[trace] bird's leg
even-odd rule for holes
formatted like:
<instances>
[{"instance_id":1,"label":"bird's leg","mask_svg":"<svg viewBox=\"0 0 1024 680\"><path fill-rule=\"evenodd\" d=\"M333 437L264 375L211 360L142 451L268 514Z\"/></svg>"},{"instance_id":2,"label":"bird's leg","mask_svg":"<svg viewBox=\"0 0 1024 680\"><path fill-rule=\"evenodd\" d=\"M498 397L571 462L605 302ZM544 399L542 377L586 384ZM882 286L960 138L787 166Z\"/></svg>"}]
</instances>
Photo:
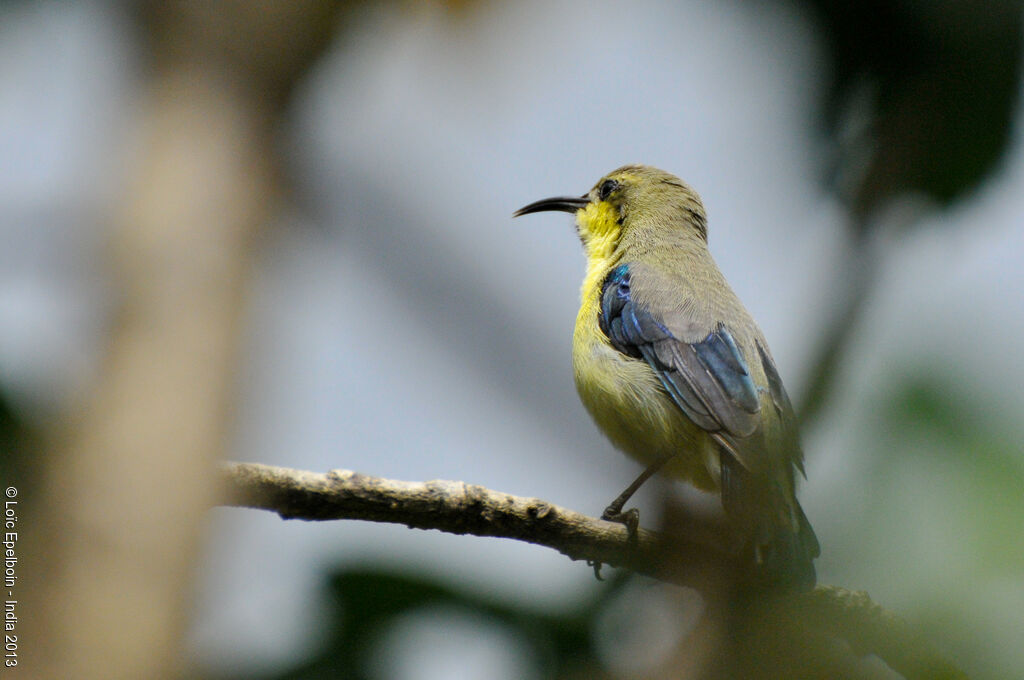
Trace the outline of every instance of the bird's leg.
<instances>
[{"instance_id":1,"label":"bird's leg","mask_svg":"<svg viewBox=\"0 0 1024 680\"><path fill-rule=\"evenodd\" d=\"M625 504L646 481L657 472L670 460L676 456L675 452L660 458L646 468L604 511L601 516L602 520L617 522L625 525L628 533L628 540L634 542L638 539L639 521L639 512L635 507L623 512L622 509ZM602 562L594 560L588 560L587 564L593 568L595 576L598 580L603 580L601 573Z\"/></svg>"},{"instance_id":2,"label":"bird's leg","mask_svg":"<svg viewBox=\"0 0 1024 680\"><path fill-rule=\"evenodd\" d=\"M675 453L659 458L646 468L603 512L601 519L608 521L618 522L626 525L630 539L635 541L638 535L639 519L639 513L637 509L633 508L624 512L622 509L625 504L646 481L657 472L670 460L675 457Z\"/></svg>"}]
</instances>

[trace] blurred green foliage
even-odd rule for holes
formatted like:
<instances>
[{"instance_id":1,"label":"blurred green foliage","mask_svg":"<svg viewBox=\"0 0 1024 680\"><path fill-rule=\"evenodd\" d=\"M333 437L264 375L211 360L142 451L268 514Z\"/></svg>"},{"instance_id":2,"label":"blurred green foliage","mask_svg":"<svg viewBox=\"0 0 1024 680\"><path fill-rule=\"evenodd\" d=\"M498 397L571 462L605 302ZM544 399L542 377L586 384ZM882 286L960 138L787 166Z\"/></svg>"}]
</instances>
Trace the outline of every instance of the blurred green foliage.
<instances>
[{"instance_id":1,"label":"blurred green foliage","mask_svg":"<svg viewBox=\"0 0 1024 680\"><path fill-rule=\"evenodd\" d=\"M1012 423L985 409L985 395L971 395L969 382L937 377L932 369L923 374L900 385L882 416L882 423L870 473L873 479L885 480L892 465L892 447L897 447L901 466L918 471L925 479L935 482L930 502L948 515L947 531L955 535L959 552L970 557L967 566L976 579L992 576L1018 576L1024 572L1024 538L1020 523L1024 510L1024 434ZM889 495L898 496L899 489L891 489Z\"/></svg>"},{"instance_id":2,"label":"blurred green foliage","mask_svg":"<svg viewBox=\"0 0 1024 680\"><path fill-rule=\"evenodd\" d=\"M493 623L531 652L527 655L536 663L537 678L591 678L597 680L610 677L599 665L591 629L596 614L623 584L625 574L617 575L591 599L573 610L554 613L537 611L426 578L414 571L400 572L381 565L364 568L344 569L331 575L327 594L331 611L327 645L309 660L278 675L267 676L265 680L324 680L329 679L369 680L379 676L373 671L381 643L407 616L418 612L463 611L482 621ZM436 625L444 627L446 618L438 616Z\"/></svg>"},{"instance_id":3,"label":"blurred green foliage","mask_svg":"<svg viewBox=\"0 0 1024 680\"><path fill-rule=\"evenodd\" d=\"M34 447L35 436L0 384L0 480L6 485L17 486L22 498L31 498L35 495L27 492L35 479L32 451Z\"/></svg>"},{"instance_id":4,"label":"blurred green foliage","mask_svg":"<svg viewBox=\"0 0 1024 680\"><path fill-rule=\"evenodd\" d=\"M1013 593L1019 591L1024 565L1024 532L1020 531L1024 508L1024 432L999 399L983 392L985 387L925 364L903 379L880 401L871 430L873 438L866 478L870 482L868 513L855 541L841 549L856 552L857 569L867 574L873 564L886 563L891 572L882 580L903 602L889 602L911 618L928 638L970 671L972 679L1017 677L1024 658L1019 646L1007 647L1003 636L1016 639L1020 633L1004 629L1005 622L1019 620L1020 613L1013 608Z\"/></svg>"},{"instance_id":5,"label":"blurred green foliage","mask_svg":"<svg viewBox=\"0 0 1024 680\"><path fill-rule=\"evenodd\" d=\"M1006 151L1020 88L1024 13L1020 0L945 0L925 3L919 0L803 0L821 31L820 43L831 61L831 80L823 106L823 121L829 138L841 145L836 175L845 179L838 188L853 214L862 218L887 200L908 192L919 192L945 206L974 189L991 174ZM851 221L859 229L869 224L865 219Z\"/></svg>"},{"instance_id":6,"label":"blurred green foliage","mask_svg":"<svg viewBox=\"0 0 1024 680\"><path fill-rule=\"evenodd\" d=\"M922 196L943 208L974 191L997 170L1010 142L1021 85L1024 5L1020 0L944 0L926 3L919 0L803 0L799 3L813 20L827 64L828 83L819 106L822 129L835 152L827 182L848 211L847 225L855 237L848 270L837 276L842 288L833 293L835 308L812 359L807 389L797 400L801 422L810 423L825 409L851 336L876 283L881 253L867 237L873 229L914 226L915 220L898 222L875 219L876 213L894 199L910 195Z\"/></svg>"}]
</instances>

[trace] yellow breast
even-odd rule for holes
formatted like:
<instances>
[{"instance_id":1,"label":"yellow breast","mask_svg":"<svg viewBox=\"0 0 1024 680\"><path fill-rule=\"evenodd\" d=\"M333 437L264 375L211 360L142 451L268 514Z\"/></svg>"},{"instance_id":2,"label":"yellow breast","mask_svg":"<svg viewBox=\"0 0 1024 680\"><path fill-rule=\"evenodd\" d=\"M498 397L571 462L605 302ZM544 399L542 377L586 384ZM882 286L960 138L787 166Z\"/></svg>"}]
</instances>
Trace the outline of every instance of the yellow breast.
<instances>
[{"instance_id":1,"label":"yellow breast","mask_svg":"<svg viewBox=\"0 0 1024 680\"><path fill-rule=\"evenodd\" d=\"M598 321L600 289L606 275L616 263L611 258L599 259L591 258L582 291L582 303L576 321L573 345L573 361L576 386L582 402L600 428L617 448L646 465L665 455L678 454L665 469L665 474L687 480L699 488L710 490L718 487L718 456L708 434L690 422L667 394L656 375L646 362L629 357L615 349L601 330Z\"/></svg>"}]
</instances>

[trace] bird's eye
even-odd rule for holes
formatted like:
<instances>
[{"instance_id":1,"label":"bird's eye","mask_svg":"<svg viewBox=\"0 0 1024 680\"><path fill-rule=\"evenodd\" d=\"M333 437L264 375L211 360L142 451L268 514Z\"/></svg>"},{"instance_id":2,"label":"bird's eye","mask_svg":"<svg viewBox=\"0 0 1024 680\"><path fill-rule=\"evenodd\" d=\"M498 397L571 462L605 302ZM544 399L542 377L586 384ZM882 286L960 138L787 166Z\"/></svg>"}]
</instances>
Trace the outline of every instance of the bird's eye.
<instances>
[{"instance_id":1,"label":"bird's eye","mask_svg":"<svg viewBox=\"0 0 1024 680\"><path fill-rule=\"evenodd\" d=\"M598 190L598 195L600 200L606 200L612 192L619 188L620 184L619 182L613 179L608 179L602 182Z\"/></svg>"}]
</instances>

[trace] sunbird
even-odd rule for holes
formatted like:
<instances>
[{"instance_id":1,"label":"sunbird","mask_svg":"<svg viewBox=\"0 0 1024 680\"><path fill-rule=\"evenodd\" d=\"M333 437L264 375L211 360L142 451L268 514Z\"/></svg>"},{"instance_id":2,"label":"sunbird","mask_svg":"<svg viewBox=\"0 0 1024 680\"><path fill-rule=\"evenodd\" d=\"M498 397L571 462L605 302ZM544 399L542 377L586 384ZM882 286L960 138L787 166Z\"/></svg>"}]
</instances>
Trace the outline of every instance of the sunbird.
<instances>
[{"instance_id":1,"label":"sunbird","mask_svg":"<svg viewBox=\"0 0 1024 680\"><path fill-rule=\"evenodd\" d=\"M555 197L536 201L515 212L514 217L544 211L572 212L587 261L573 340L573 365L576 388L586 409L613 445L648 467L603 513L602 518L626 523L635 535L638 521L637 510L621 511L625 503L643 482L657 472L719 494L727 523L761 580L779 586L812 587L816 579L813 560L821 553L817 539L795 495L796 470L805 475L795 414L762 333L722 275L708 250L706 213L698 193L676 176L650 166L626 165L601 178L589 192L579 197Z\"/></svg>"}]
</instances>

